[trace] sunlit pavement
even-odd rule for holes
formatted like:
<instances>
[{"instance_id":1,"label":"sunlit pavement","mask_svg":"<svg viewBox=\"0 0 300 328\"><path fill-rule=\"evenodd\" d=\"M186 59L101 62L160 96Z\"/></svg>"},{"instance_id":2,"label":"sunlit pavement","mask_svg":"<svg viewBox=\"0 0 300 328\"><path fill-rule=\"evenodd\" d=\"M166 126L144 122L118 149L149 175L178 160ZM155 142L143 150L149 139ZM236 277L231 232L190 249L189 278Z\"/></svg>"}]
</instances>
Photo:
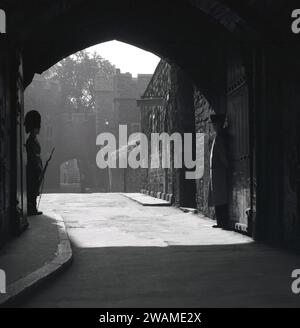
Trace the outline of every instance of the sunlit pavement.
<instances>
[{"instance_id":1,"label":"sunlit pavement","mask_svg":"<svg viewBox=\"0 0 300 328\"><path fill-rule=\"evenodd\" d=\"M69 270L30 297L22 306L29 307L206 307L275 307L279 306L290 307L300 306L300 295L294 295L291 290L292 279L291 274L293 270L300 267L300 257L266 246L253 243L250 238L237 233L211 228L214 222L202 216L186 213L172 207L144 207L120 194L110 194L53 194L43 195L42 208L45 213L53 209L64 218L73 247L74 263Z\"/></svg>"}]
</instances>

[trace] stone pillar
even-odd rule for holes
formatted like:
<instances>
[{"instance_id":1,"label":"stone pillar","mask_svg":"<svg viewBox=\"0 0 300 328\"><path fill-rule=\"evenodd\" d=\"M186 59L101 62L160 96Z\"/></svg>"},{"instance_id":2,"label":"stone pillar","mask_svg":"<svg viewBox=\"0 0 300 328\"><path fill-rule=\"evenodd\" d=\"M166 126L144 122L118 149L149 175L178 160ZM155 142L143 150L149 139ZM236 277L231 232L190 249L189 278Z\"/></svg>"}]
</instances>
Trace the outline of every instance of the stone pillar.
<instances>
[{"instance_id":1,"label":"stone pillar","mask_svg":"<svg viewBox=\"0 0 300 328\"><path fill-rule=\"evenodd\" d=\"M1 50L0 55L0 245L9 237L9 219L11 200L10 186L11 184L10 180L11 178L10 172L11 162L11 151L9 135L10 125L9 96L9 88L8 79L9 75L8 66L8 51L7 53L8 43L5 34L0 34L0 46Z\"/></svg>"},{"instance_id":2,"label":"stone pillar","mask_svg":"<svg viewBox=\"0 0 300 328\"><path fill-rule=\"evenodd\" d=\"M1 165L0 175L0 243L7 239L11 233L18 234L26 225L27 206L26 195L25 167L23 123L24 113L23 90L22 53L17 47L12 45L6 34L0 34L0 46L1 50L0 59L0 132L1 136L0 140L0 167Z\"/></svg>"},{"instance_id":3,"label":"stone pillar","mask_svg":"<svg viewBox=\"0 0 300 328\"><path fill-rule=\"evenodd\" d=\"M284 108L282 93L283 87L282 83L287 83L287 81L282 81L282 68L283 60L280 49L268 47L262 49L258 49L256 55L256 73L254 78L255 88L256 136L257 140L256 145L257 198L256 204L257 212L254 229L254 237L258 240L263 240L274 243L281 243L282 239L283 229L282 206L284 197L282 193L283 173L283 135L282 112Z\"/></svg>"},{"instance_id":4,"label":"stone pillar","mask_svg":"<svg viewBox=\"0 0 300 328\"><path fill-rule=\"evenodd\" d=\"M191 133L193 136L193 142L191 146L193 156L195 156L196 145L195 124L195 116L194 101L193 86L192 82L185 72L180 69L175 69L177 70L176 89L176 113L178 121L178 125L179 130L182 134L182 140L184 140L184 133ZM178 170L177 175L177 195L175 195L175 200L177 197L177 202L180 206L196 208L196 184L195 180L188 180L185 175L188 170L183 165L183 168ZM184 150L183 155L184 157Z\"/></svg>"}]
</instances>

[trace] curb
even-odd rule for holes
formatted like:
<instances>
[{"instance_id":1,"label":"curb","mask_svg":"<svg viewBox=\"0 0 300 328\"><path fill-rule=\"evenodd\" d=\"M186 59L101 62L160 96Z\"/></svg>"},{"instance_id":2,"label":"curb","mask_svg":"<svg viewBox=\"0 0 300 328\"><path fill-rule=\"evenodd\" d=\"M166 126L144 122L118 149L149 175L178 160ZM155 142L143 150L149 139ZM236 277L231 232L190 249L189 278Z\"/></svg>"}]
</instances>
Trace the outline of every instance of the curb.
<instances>
[{"instance_id":1,"label":"curb","mask_svg":"<svg viewBox=\"0 0 300 328\"><path fill-rule=\"evenodd\" d=\"M179 208L182 212L187 213L198 214L198 210L194 208L180 207Z\"/></svg>"},{"instance_id":2,"label":"curb","mask_svg":"<svg viewBox=\"0 0 300 328\"><path fill-rule=\"evenodd\" d=\"M26 295L31 292L37 288L42 284L47 281L55 275L61 272L71 264L73 257L72 249L68 235L63 218L59 215L57 213L51 212L51 217L55 218L57 222L58 235L59 241L55 257L50 261L43 266L36 270L30 273L26 276L12 283L7 286L7 293L0 296L0 308L8 305L14 302L18 299Z\"/></svg>"},{"instance_id":3,"label":"curb","mask_svg":"<svg viewBox=\"0 0 300 328\"><path fill-rule=\"evenodd\" d=\"M151 191L145 189L141 189L140 192L141 193L158 199L165 200L171 204L171 206L174 202L174 199L173 194L161 192L157 192Z\"/></svg>"},{"instance_id":4,"label":"curb","mask_svg":"<svg viewBox=\"0 0 300 328\"><path fill-rule=\"evenodd\" d=\"M169 207L173 205L170 202L166 201L166 203L159 203L153 204L145 202L143 202L134 198L130 197L128 194L124 193L122 193L123 196L143 206L148 207ZM154 197L149 195L149 197L156 198Z\"/></svg>"}]
</instances>

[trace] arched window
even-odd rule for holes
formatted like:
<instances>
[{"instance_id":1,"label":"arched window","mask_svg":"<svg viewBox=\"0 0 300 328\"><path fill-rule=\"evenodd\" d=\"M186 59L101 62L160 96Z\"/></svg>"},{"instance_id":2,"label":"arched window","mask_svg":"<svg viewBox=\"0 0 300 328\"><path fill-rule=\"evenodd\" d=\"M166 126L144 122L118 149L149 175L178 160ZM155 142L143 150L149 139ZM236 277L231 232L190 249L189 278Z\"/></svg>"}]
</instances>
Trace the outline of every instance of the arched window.
<instances>
[{"instance_id":1,"label":"arched window","mask_svg":"<svg viewBox=\"0 0 300 328\"><path fill-rule=\"evenodd\" d=\"M6 33L6 14L4 10L0 9L0 33Z\"/></svg>"}]
</instances>

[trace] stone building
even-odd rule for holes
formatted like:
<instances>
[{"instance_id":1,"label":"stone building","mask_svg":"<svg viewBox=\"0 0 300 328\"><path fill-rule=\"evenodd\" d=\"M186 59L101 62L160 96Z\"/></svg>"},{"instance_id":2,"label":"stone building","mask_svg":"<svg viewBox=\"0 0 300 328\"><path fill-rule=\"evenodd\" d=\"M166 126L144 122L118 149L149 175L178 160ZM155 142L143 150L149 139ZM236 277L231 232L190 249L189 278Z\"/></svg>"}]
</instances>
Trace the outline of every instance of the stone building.
<instances>
[{"instance_id":1,"label":"stone building","mask_svg":"<svg viewBox=\"0 0 300 328\"><path fill-rule=\"evenodd\" d=\"M36 75L30 85L26 90L24 99L25 103L25 112L34 109L39 111L42 117L42 123L39 138L42 150L42 159L45 164L54 146L55 151L47 170L44 187L44 191L58 191L60 188L61 178L61 165L70 160L76 159L80 164L80 175L85 181L86 186L91 189L96 189L95 178L96 173L95 154L96 150L95 143L96 134L95 125L95 114L92 112L85 113L75 112L71 112L61 106L61 96L59 82L48 80L40 75Z\"/></svg>"},{"instance_id":2,"label":"stone building","mask_svg":"<svg viewBox=\"0 0 300 328\"><path fill-rule=\"evenodd\" d=\"M140 131L140 112L137 105L137 101L143 93L152 76L151 74L140 74L134 79L130 73L122 73L118 68L115 75L110 78L98 74L95 79L96 125L97 135L103 132L109 132L113 134L118 141L119 137L119 125L126 125L128 136L133 133ZM135 172L129 168L125 169L115 168L117 169L99 169L98 179L101 191L119 191L134 192L140 189L139 179L136 179Z\"/></svg>"},{"instance_id":3,"label":"stone building","mask_svg":"<svg viewBox=\"0 0 300 328\"><path fill-rule=\"evenodd\" d=\"M151 77L147 74L140 74L134 79L130 73L122 74L118 69L115 75L109 78L96 75L95 80L95 94L96 110L88 112L71 112L67 109L61 107L61 100L60 87L57 82L45 79L42 75L36 74L32 82L26 90L24 99L25 103L25 112L32 109L38 110L43 118L39 138L42 148L42 157L44 164L49 156L53 147L55 147L54 157L48 167L44 187L44 192L61 190L61 185L66 191L66 186L61 180L62 175L60 171L70 167L70 175L73 166L68 165L68 161L77 160L80 173L80 182L87 190L96 191L113 191L138 190L139 186L137 180L133 178L133 173L129 174L131 169L114 171L114 179L112 188L110 188L108 171L99 169L96 165L96 135L103 132L112 132L118 139L118 128L120 124L127 125L129 134L140 131L140 114L136 102L144 90Z\"/></svg>"},{"instance_id":4,"label":"stone building","mask_svg":"<svg viewBox=\"0 0 300 328\"><path fill-rule=\"evenodd\" d=\"M201 177L194 180L187 180L185 176L187 168L174 168L174 143L171 143L171 168L163 168L161 163L159 168L149 168L146 173L142 189L160 197L171 197L174 204L178 206L197 208L202 213L210 217L214 217L214 210L208 206L209 176L210 176L209 159L214 133L209 119L214 110L205 97L180 68L173 64L171 65L162 60L158 65L154 74L144 94L139 102L141 110L142 122L142 130L148 137L149 141L152 133L161 133L165 132L171 135L178 132L184 141L184 134L190 132L193 136L192 151L202 173ZM226 123L230 138L229 149L231 163L230 182L230 198L231 220L232 226L239 230L247 231L251 229L252 224L246 214L247 209L251 208L251 186L249 156L249 131L245 126L241 126L237 120L242 115L247 116L247 108L241 107L232 107L228 106ZM229 90L229 97L238 97L246 91L242 88L246 87L242 78L240 83L235 85L233 89ZM160 160L162 157L162 144L159 148ZM183 150L182 159L186 155Z\"/></svg>"}]
</instances>

